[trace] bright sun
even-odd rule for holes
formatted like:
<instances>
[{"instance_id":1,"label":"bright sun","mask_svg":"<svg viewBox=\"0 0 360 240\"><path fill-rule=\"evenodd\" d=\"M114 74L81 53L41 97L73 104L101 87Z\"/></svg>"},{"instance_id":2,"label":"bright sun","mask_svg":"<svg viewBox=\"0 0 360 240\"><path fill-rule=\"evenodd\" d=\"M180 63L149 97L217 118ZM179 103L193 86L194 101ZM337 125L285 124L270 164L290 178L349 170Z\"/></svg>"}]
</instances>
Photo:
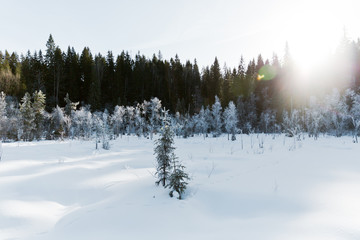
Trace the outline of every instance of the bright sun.
<instances>
[{"instance_id":1,"label":"bright sun","mask_svg":"<svg viewBox=\"0 0 360 240\"><path fill-rule=\"evenodd\" d=\"M347 18L349 14L348 10L355 6L349 5L351 1L343 0L345 1L309 0L295 2L292 1L281 8L280 19L277 19L277 23L280 23L281 29L279 29L278 39L286 39L288 43L291 56L297 67L298 72L302 76L301 83L307 85L311 84L307 75L323 66L336 49L338 45L346 27Z\"/></svg>"}]
</instances>

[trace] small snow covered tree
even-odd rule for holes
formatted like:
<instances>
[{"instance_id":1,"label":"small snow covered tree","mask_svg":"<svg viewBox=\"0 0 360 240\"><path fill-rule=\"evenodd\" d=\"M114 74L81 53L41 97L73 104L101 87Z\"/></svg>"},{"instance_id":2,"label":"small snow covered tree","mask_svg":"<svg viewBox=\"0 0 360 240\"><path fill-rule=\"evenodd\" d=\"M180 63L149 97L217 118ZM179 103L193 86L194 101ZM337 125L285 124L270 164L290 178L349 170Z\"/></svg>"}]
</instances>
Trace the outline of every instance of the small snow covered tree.
<instances>
[{"instance_id":1,"label":"small snow covered tree","mask_svg":"<svg viewBox=\"0 0 360 240\"><path fill-rule=\"evenodd\" d=\"M100 139L102 138L103 128L103 117L101 112L94 112L92 116L92 130L95 134L95 141L96 149L98 149L98 143L100 143Z\"/></svg>"},{"instance_id":2,"label":"small snow covered tree","mask_svg":"<svg viewBox=\"0 0 360 240\"><path fill-rule=\"evenodd\" d=\"M206 118L206 112L203 106L202 106L200 111L198 115L197 116L195 125L198 132L202 134L204 138L204 140L207 135L207 131L208 132L209 125Z\"/></svg>"},{"instance_id":3,"label":"small snow covered tree","mask_svg":"<svg viewBox=\"0 0 360 240\"><path fill-rule=\"evenodd\" d=\"M22 118L22 129L23 137L25 141L31 141L33 138L33 134L32 136L33 131L35 128L35 115L34 113L30 95L27 91L24 96L21 100L20 110Z\"/></svg>"},{"instance_id":4,"label":"small snow covered tree","mask_svg":"<svg viewBox=\"0 0 360 240\"><path fill-rule=\"evenodd\" d=\"M141 105L139 104L135 107L134 112L134 128L135 133L139 138L144 132L144 122L145 124L144 118L143 118L141 113L142 113Z\"/></svg>"},{"instance_id":5,"label":"small snow covered tree","mask_svg":"<svg viewBox=\"0 0 360 240\"><path fill-rule=\"evenodd\" d=\"M216 95L215 97L215 102L212 106L212 114L213 120L212 124L213 130L213 137L217 137L221 135L222 129L222 118L221 120L222 114L222 109L220 101L218 97Z\"/></svg>"},{"instance_id":6,"label":"small snow covered tree","mask_svg":"<svg viewBox=\"0 0 360 240\"><path fill-rule=\"evenodd\" d=\"M335 132L335 136L340 137L343 135L346 123L346 119L348 118L348 111L347 106L345 102L345 99L340 93L337 89L334 89L331 95L328 95L326 98L327 114L326 119L328 124L327 125L328 129L329 129L333 128Z\"/></svg>"},{"instance_id":7,"label":"small snow covered tree","mask_svg":"<svg viewBox=\"0 0 360 240\"><path fill-rule=\"evenodd\" d=\"M228 141L230 133L232 135L231 140L233 141L237 140L236 139L235 133L236 134L238 130L237 127L238 121L237 110L234 103L231 101L230 101L227 108L224 111L224 120L226 132L228 133Z\"/></svg>"},{"instance_id":8,"label":"small snow covered tree","mask_svg":"<svg viewBox=\"0 0 360 240\"><path fill-rule=\"evenodd\" d=\"M66 122L67 121L63 109L58 106L55 108L54 108L51 114L51 123L52 133L52 137L58 139L59 137L62 141L64 139L64 135Z\"/></svg>"},{"instance_id":9,"label":"small snow covered tree","mask_svg":"<svg viewBox=\"0 0 360 240\"><path fill-rule=\"evenodd\" d=\"M149 123L150 139L152 140L154 131L155 132L157 132L158 128L160 125L160 119L161 103L161 99L160 101L157 97L151 99L150 104L148 110L150 111L149 118Z\"/></svg>"},{"instance_id":10,"label":"small snow covered tree","mask_svg":"<svg viewBox=\"0 0 360 240\"><path fill-rule=\"evenodd\" d=\"M71 116L73 112L74 112L79 104L79 102L72 102L69 97L69 94L67 93L64 99L64 100L66 104L64 110L64 112L67 116Z\"/></svg>"},{"instance_id":11,"label":"small snow covered tree","mask_svg":"<svg viewBox=\"0 0 360 240\"><path fill-rule=\"evenodd\" d=\"M110 128L108 123L109 121L109 115L107 110L105 108L105 110L102 115L102 132L101 130L102 138L102 148L106 150L109 150L110 148L110 139L111 133Z\"/></svg>"},{"instance_id":12,"label":"small snow covered tree","mask_svg":"<svg viewBox=\"0 0 360 240\"><path fill-rule=\"evenodd\" d=\"M154 154L156 155L157 163L156 176L157 174L158 180L156 183L157 185L162 184L165 188L170 176L171 170L171 164L176 157L174 152L175 148L173 145L174 143L174 133L171 127L170 123L170 119L168 115L166 110L164 110L164 114L162 122L164 122L160 132L160 136L155 142L156 146L154 150Z\"/></svg>"},{"instance_id":13,"label":"small snow covered tree","mask_svg":"<svg viewBox=\"0 0 360 240\"><path fill-rule=\"evenodd\" d=\"M13 101L9 101L7 105L7 118L6 125L2 125L2 127L6 127L5 132L7 138L11 138L20 140L23 132L22 127L23 129L22 119L20 110L17 106L17 102Z\"/></svg>"},{"instance_id":14,"label":"small snow covered tree","mask_svg":"<svg viewBox=\"0 0 360 240\"><path fill-rule=\"evenodd\" d=\"M117 137L120 135L122 136L124 133L125 125L124 116L125 118L126 109L122 106L115 106L115 107L112 117L111 115L111 119L113 131L116 137Z\"/></svg>"},{"instance_id":15,"label":"small snow covered tree","mask_svg":"<svg viewBox=\"0 0 360 240\"><path fill-rule=\"evenodd\" d=\"M260 124L263 129L265 133L269 133L271 130L275 128L275 113L274 111L270 109L267 109L261 113L260 118ZM272 126L274 127L271 127Z\"/></svg>"},{"instance_id":16,"label":"small snow covered tree","mask_svg":"<svg viewBox=\"0 0 360 240\"><path fill-rule=\"evenodd\" d=\"M3 140L5 138L6 134L6 128L5 126L7 122L6 109L6 102L5 100L6 96L4 92L0 92L0 136Z\"/></svg>"},{"instance_id":17,"label":"small snow covered tree","mask_svg":"<svg viewBox=\"0 0 360 240\"><path fill-rule=\"evenodd\" d=\"M185 116L183 123L183 130L182 128L183 137L186 138L193 135L194 125L194 119L187 113Z\"/></svg>"},{"instance_id":18,"label":"small snow covered tree","mask_svg":"<svg viewBox=\"0 0 360 240\"><path fill-rule=\"evenodd\" d=\"M178 199L181 200L184 193L186 189L188 182L186 181L190 180L188 174L184 171L185 167L174 158L173 161L173 170L169 178L169 183L165 186L170 188L171 190L169 193L170 197L173 197L173 193L174 191L178 193Z\"/></svg>"},{"instance_id":19,"label":"small snow covered tree","mask_svg":"<svg viewBox=\"0 0 360 240\"><path fill-rule=\"evenodd\" d=\"M178 112L177 111L175 115L172 119L172 124L174 131L176 135L176 136L180 136L183 135L183 125L184 123L182 115Z\"/></svg>"},{"instance_id":20,"label":"small snow covered tree","mask_svg":"<svg viewBox=\"0 0 360 240\"><path fill-rule=\"evenodd\" d=\"M355 93L352 90L350 91L351 90L347 91L347 95L349 96L351 103L350 109L349 112L351 122L353 126L353 137L356 139L354 140L357 144L358 142L358 137L360 126L360 95Z\"/></svg>"},{"instance_id":21,"label":"small snow covered tree","mask_svg":"<svg viewBox=\"0 0 360 240\"><path fill-rule=\"evenodd\" d=\"M73 122L72 127L75 136L80 137L87 139L90 139L92 131L92 115L90 111L90 106L85 106L87 107L81 107L80 110L75 111L74 114Z\"/></svg>"},{"instance_id":22,"label":"small snow covered tree","mask_svg":"<svg viewBox=\"0 0 360 240\"><path fill-rule=\"evenodd\" d=\"M294 137L298 136L301 132L302 128L301 127L301 121L299 111L296 109L294 109L290 114L286 111L283 112L283 127L286 133L289 137Z\"/></svg>"},{"instance_id":23,"label":"small snow covered tree","mask_svg":"<svg viewBox=\"0 0 360 240\"><path fill-rule=\"evenodd\" d=\"M307 129L309 136L313 136L316 140L319 136L321 127L324 121L323 115L322 113L320 104L318 102L317 98L313 97L312 96L309 100L309 105L305 110L305 125Z\"/></svg>"},{"instance_id":24,"label":"small snow covered tree","mask_svg":"<svg viewBox=\"0 0 360 240\"><path fill-rule=\"evenodd\" d=\"M39 91L35 91L33 94L33 105L34 117L35 117L34 121L35 125L34 134L35 138L39 140L42 136L44 133L45 110L45 104L46 98L44 92L43 94L41 90Z\"/></svg>"},{"instance_id":25,"label":"small snow covered tree","mask_svg":"<svg viewBox=\"0 0 360 240\"><path fill-rule=\"evenodd\" d=\"M71 138L74 138L72 128L73 118L78 105L79 105L79 102L72 102L69 97L69 94L67 93L64 99L64 100L66 104L64 108L64 113L67 120L66 128L65 131L65 135L70 136L71 134Z\"/></svg>"},{"instance_id":26,"label":"small snow covered tree","mask_svg":"<svg viewBox=\"0 0 360 240\"><path fill-rule=\"evenodd\" d=\"M129 136L134 132L135 120L135 108L131 106L127 106L126 108L126 112L125 117L126 125L127 135L129 135Z\"/></svg>"}]
</instances>

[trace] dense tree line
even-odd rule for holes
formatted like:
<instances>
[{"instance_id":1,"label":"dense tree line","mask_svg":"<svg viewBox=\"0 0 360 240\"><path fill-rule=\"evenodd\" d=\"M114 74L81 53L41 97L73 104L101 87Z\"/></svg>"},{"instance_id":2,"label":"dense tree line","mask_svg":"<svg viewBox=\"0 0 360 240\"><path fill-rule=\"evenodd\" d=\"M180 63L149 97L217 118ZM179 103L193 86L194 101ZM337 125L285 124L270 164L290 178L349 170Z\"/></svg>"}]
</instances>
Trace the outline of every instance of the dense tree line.
<instances>
[{"instance_id":1,"label":"dense tree line","mask_svg":"<svg viewBox=\"0 0 360 240\"><path fill-rule=\"evenodd\" d=\"M88 47L84 48L81 53L77 53L74 48L68 47L67 51L63 51L56 45L51 34L46 44L46 52L36 51L32 54L28 51L26 55L19 56L15 53L0 52L0 90L20 100L26 92L32 93L40 90L47 96L46 110L50 111L58 105L63 107L66 94L82 106L90 105L93 111L106 109L111 110L117 105L136 105L144 100L154 97L161 99L164 106L172 113L179 112L183 114L188 113L192 115L199 112L202 106L214 104L215 95L219 97L223 108L231 101L236 102L240 96L247 101L254 97L259 100L257 104L257 116L261 114L263 109L269 105L281 115L283 108L290 108L290 97L297 98L295 80L297 78L288 46L282 62L275 53L271 60L264 60L261 55L245 64L245 60L241 57L238 67L233 68L221 67L216 57L212 66L207 66L200 70L196 60L182 63L177 55L169 60L164 60L160 52L149 59L139 53L133 59L127 51L115 57L110 50L106 56L99 54L93 55ZM329 62L326 71L312 75L311 81L322 83L318 79L328 78L326 85L316 87L328 93L333 87L345 89L349 87L357 89L360 85L360 43L348 41L345 36L336 53ZM300 99L296 99L295 103L301 103Z\"/></svg>"},{"instance_id":2,"label":"dense tree line","mask_svg":"<svg viewBox=\"0 0 360 240\"><path fill-rule=\"evenodd\" d=\"M139 53L133 59L126 51L115 57L110 51L105 57L100 54L94 56L86 46L80 54L70 47L64 52L56 44L50 34L44 55L41 50L19 56L15 53L0 52L0 92L2 92L1 123L0 129L3 138L31 140L44 138L73 137L91 138L95 132L99 139L112 134L117 137L127 134L150 137L156 132L162 107L170 110L175 133L186 137L197 134L218 136L222 133L228 133L234 141L236 133L269 132L287 131L289 135L295 135L303 130L315 135L335 129L334 135L341 135L344 129L357 131L359 127L354 111L356 104L350 103L357 101L360 83L360 42L353 42L344 37L336 52L329 60L325 68L308 77L307 82L313 82L312 86L304 87L301 92L298 85L302 80L298 74L287 45L282 61L275 53L271 60L264 60L261 55L246 64L244 59L240 56L240 64L235 68L220 67L217 57L211 66L207 66L200 70L196 61L182 63L177 55L169 60L164 60L160 52L149 59ZM323 122L324 117L323 106L327 106L330 112L346 112L343 118L338 114L327 119L333 119L332 124ZM344 99L347 111L333 110L339 107L334 99L333 88L338 89L338 101ZM322 107L316 105L310 96L316 96ZM305 119L312 119L311 124Z\"/></svg>"}]
</instances>

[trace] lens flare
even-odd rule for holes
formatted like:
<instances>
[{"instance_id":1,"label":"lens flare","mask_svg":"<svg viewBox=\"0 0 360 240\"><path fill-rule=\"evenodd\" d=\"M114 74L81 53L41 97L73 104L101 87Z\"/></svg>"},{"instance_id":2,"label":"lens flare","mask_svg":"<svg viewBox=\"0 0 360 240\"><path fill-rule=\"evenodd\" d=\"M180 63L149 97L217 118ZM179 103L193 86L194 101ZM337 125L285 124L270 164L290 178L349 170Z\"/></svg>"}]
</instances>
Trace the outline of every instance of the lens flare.
<instances>
[{"instance_id":1,"label":"lens flare","mask_svg":"<svg viewBox=\"0 0 360 240\"><path fill-rule=\"evenodd\" d=\"M257 79L259 81L261 81L264 77L264 75L262 75L258 74Z\"/></svg>"},{"instance_id":2,"label":"lens flare","mask_svg":"<svg viewBox=\"0 0 360 240\"><path fill-rule=\"evenodd\" d=\"M277 72L275 68L269 65L264 65L264 66L260 68L257 79L259 80L257 81L263 80L267 81L275 78L277 74Z\"/></svg>"}]
</instances>

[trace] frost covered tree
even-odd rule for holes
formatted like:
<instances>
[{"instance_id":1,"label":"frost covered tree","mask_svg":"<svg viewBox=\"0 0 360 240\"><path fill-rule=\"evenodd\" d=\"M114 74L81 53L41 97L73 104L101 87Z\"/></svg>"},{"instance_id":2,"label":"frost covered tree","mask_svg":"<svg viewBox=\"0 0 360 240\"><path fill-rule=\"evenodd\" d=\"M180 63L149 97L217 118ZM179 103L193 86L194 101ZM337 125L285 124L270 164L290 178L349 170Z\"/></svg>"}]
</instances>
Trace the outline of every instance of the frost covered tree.
<instances>
[{"instance_id":1,"label":"frost covered tree","mask_svg":"<svg viewBox=\"0 0 360 240\"><path fill-rule=\"evenodd\" d=\"M236 139L235 133L236 134L238 130L237 126L238 122L237 110L234 103L231 101L230 101L227 108L224 111L224 122L226 131L228 134L228 139L229 141L229 136L231 133L231 140L233 141L237 140Z\"/></svg>"},{"instance_id":2,"label":"frost covered tree","mask_svg":"<svg viewBox=\"0 0 360 240\"><path fill-rule=\"evenodd\" d=\"M127 106L126 109L125 119L126 123L126 129L127 135L132 135L130 134L134 132L135 118L135 111L134 107L130 106Z\"/></svg>"},{"instance_id":3,"label":"frost covered tree","mask_svg":"<svg viewBox=\"0 0 360 240\"><path fill-rule=\"evenodd\" d=\"M104 125L104 121L103 117L104 117L102 112L94 112L92 116L92 130L95 134L95 141L96 149L98 149L98 143L103 139L105 134Z\"/></svg>"},{"instance_id":4,"label":"frost covered tree","mask_svg":"<svg viewBox=\"0 0 360 240\"><path fill-rule=\"evenodd\" d=\"M222 109L220 101L218 97L216 95L215 98L215 102L212 106L212 114L213 120L211 124L212 124L213 132L213 137L217 137L221 135L222 129L222 118L221 120L222 114Z\"/></svg>"},{"instance_id":5,"label":"frost covered tree","mask_svg":"<svg viewBox=\"0 0 360 240\"><path fill-rule=\"evenodd\" d=\"M64 114L64 113L63 109L58 106L55 107L57 108L54 108L51 114L51 119L52 137L58 139L59 137L62 141L64 139L64 135L66 126L67 118Z\"/></svg>"},{"instance_id":6,"label":"frost covered tree","mask_svg":"<svg viewBox=\"0 0 360 240\"><path fill-rule=\"evenodd\" d=\"M170 197L173 197L173 193L174 191L178 193L178 199L181 200L188 184L188 182L190 179L188 175L184 170L185 170L185 166L184 166L176 160L178 158L174 158L173 161L173 167L172 172L169 178L169 183L165 186L171 189L169 193Z\"/></svg>"},{"instance_id":7,"label":"frost covered tree","mask_svg":"<svg viewBox=\"0 0 360 240\"><path fill-rule=\"evenodd\" d=\"M334 89L331 95L328 95L325 100L327 109L327 114L325 119L327 120L327 127L330 129L334 129L335 133L334 131L335 136L340 137L343 135L345 129L346 121L347 117L348 119L348 112L346 102L345 104L345 99L340 93L337 89Z\"/></svg>"},{"instance_id":8,"label":"frost covered tree","mask_svg":"<svg viewBox=\"0 0 360 240\"><path fill-rule=\"evenodd\" d=\"M34 113L30 95L27 91L24 96L21 100L20 110L22 119L21 118L22 126L22 135L25 141L31 141L33 138L33 134L32 134L36 126L35 125L35 115Z\"/></svg>"},{"instance_id":9,"label":"frost covered tree","mask_svg":"<svg viewBox=\"0 0 360 240\"><path fill-rule=\"evenodd\" d=\"M168 182L171 172L171 164L176 158L174 151L175 150L174 143L174 133L171 127L170 123L170 119L166 111L164 109L164 114L162 122L162 127L160 133L160 137L155 141L155 145L154 153L156 156L157 163L156 174L158 181L156 181L156 185L162 184L165 188Z\"/></svg>"},{"instance_id":10,"label":"frost covered tree","mask_svg":"<svg viewBox=\"0 0 360 240\"><path fill-rule=\"evenodd\" d=\"M192 136L194 131L194 121L193 117L192 117L187 113L185 116L184 120L183 121L183 131L182 129L183 137L186 138Z\"/></svg>"},{"instance_id":11,"label":"frost covered tree","mask_svg":"<svg viewBox=\"0 0 360 240\"><path fill-rule=\"evenodd\" d=\"M143 117L142 116L142 111L141 106L139 103L134 110L134 131L136 135L137 136L139 137L143 135L144 134L145 126L145 121Z\"/></svg>"},{"instance_id":12,"label":"frost covered tree","mask_svg":"<svg viewBox=\"0 0 360 240\"><path fill-rule=\"evenodd\" d=\"M350 100L350 106L349 115L351 122L353 126L353 136L355 140L354 140L357 144L358 142L358 137L360 126L360 95L351 90L348 90L346 94Z\"/></svg>"},{"instance_id":13,"label":"frost covered tree","mask_svg":"<svg viewBox=\"0 0 360 240\"><path fill-rule=\"evenodd\" d=\"M69 97L69 94L67 93L64 99L64 100L66 104L64 109L64 113L68 116L71 116L73 112L77 109L77 107L79 104L79 102L72 102Z\"/></svg>"},{"instance_id":14,"label":"frost covered tree","mask_svg":"<svg viewBox=\"0 0 360 240\"><path fill-rule=\"evenodd\" d=\"M69 97L69 94L67 93L64 99L65 103L66 103L64 109L64 113L67 120L67 122L65 131L65 135L67 136L71 136L72 139L73 137L73 130L72 126L74 114L79 104L79 102L72 102Z\"/></svg>"},{"instance_id":15,"label":"frost covered tree","mask_svg":"<svg viewBox=\"0 0 360 240\"><path fill-rule=\"evenodd\" d=\"M150 137L151 141L153 137L153 133L157 131L160 125L160 119L161 105L162 107L161 102L157 97L151 99L148 110L150 111L149 118L149 125Z\"/></svg>"},{"instance_id":16,"label":"frost covered tree","mask_svg":"<svg viewBox=\"0 0 360 240\"><path fill-rule=\"evenodd\" d=\"M203 135L204 138L204 140L207 135L208 130L209 126L209 125L206 118L206 111L202 105L200 112L197 116L195 124L197 131Z\"/></svg>"},{"instance_id":17,"label":"frost covered tree","mask_svg":"<svg viewBox=\"0 0 360 240\"><path fill-rule=\"evenodd\" d=\"M270 109L267 109L261 113L260 118L260 124L262 127L265 133L269 133L271 130L272 128L270 127L275 125L275 113L274 111Z\"/></svg>"},{"instance_id":18,"label":"frost covered tree","mask_svg":"<svg viewBox=\"0 0 360 240\"><path fill-rule=\"evenodd\" d=\"M110 139L112 134L109 125L109 114L107 110L105 110L102 114L102 132L101 130L102 138L102 148L106 150L109 150L110 148Z\"/></svg>"},{"instance_id":19,"label":"frost covered tree","mask_svg":"<svg viewBox=\"0 0 360 240\"><path fill-rule=\"evenodd\" d=\"M7 138L20 140L23 133L22 126L22 119L20 109L16 106L19 104L15 101L10 101L7 103L6 116L7 116L5 125L2 125L3 129L6 127L5 131L6 137Z\"/></svg>"},{"instance_id":20,"label":"frost covered tree","mask_svg":"<svg viewBox=\"0 0 360 240\"><path fill-rule=\"evenodd\" d=\"M6 134L6 126L7 122L6 109L6 96L4 92L0 92L0 136L3 140L5 138Z\"/></svg>"},{"instance_id":21,"label":"frost covered tree","mask_svg":"<svg viewBox=\"0 0 360 240\"><path fill-rule=\"evenodd\" d=\"M74 116L72 127L75 136L84 138L85 139L90 139L92 131L92 115L90 111L90 106L85 106L87 107L81 107L79 110L75 111Z\"/></svg>"},{"instance_id":22,"label":"frost covered tree","mask_svg":"<svg viewBox=\"0 0 360 240\"><path fill-rule=\"evenodd\" d=\"M36 90L33 94L33 102L34 120L35 126L34 133L34 137L39 140L42 136L44 133L44 123L46 114L45 112L46 98L44 92L43 94L41 90L37 91Z\"/></svg>"},{"instance_id":23,"label":"frost covered tree","mask_svg":"<svg viewBox=\"0 0 360 240\"><path fill-rule=\"evenodd\" d=\"M117 137L120 135L122 136L124 133L125 125L124 118L126 111L126 109L122 106L115 106L114 112L113 113L111 117L111 119L113 131L116 137Z\"/></svg>"},{"instance_id":24,"label":"frost covered tree","mask_svg":"<svg viewBox=\"0 0 360 240\"><path fill-rule=\"evenodd\" d=\"M172 124L174 132L176 136L180 136L183 135L183 129L184 121L182 115L178 112L177 111L175 115L172 119Z\"/></svg>"},{"instance_id":25,"label":"frost covered tree","mask_svg":"<svg viewBox=\"0 0 360 240\"><path fill-rule=\"evenodd\" d=\"M313 97L312 96L309 100L309 105L305 110L305 125L308 132L309 136L313 136L316 140L318 138L320 133L321 127L324 121L324 119L320 104L318 102L317 98Z\"/></svg>"},{"instance_id":26,"label":"frost covered tree","mask_svg":"<svg viewBox=\"0 0 360 240\"><path fill-rule=\"evenodd\" d=\"M290 114L286 111L283 112L283 127L286 133L289 137L294 137L298 136L301 132L302 129L301 124L301 120L299 111L296 109L294 109Z\"/></svg>"}]
</instances>

